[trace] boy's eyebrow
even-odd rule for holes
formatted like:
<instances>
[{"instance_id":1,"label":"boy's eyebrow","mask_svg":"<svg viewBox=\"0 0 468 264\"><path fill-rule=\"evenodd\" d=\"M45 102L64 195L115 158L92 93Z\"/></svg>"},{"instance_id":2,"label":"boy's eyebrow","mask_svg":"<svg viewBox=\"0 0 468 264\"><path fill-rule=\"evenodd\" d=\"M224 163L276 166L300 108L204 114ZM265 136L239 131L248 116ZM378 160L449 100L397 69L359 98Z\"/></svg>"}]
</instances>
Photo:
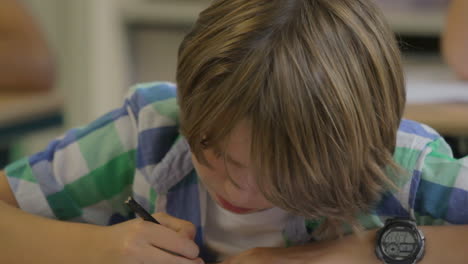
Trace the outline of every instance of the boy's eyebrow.
<instances>
[{"instance_id":1,"label":"boy's eyebrow","mask_svg":"<svg viewBox=\"0 0 468 264\"><path fill-rule=\"evenodd\" d=\"M222 148L218 145L213 146L213 148L215 152L223 153L222 154L226 160L227 161L237 167L242 168L248 168L248 166L236 160L230 156L227 152L222 150Z\"/></svg>"}]
</instances>

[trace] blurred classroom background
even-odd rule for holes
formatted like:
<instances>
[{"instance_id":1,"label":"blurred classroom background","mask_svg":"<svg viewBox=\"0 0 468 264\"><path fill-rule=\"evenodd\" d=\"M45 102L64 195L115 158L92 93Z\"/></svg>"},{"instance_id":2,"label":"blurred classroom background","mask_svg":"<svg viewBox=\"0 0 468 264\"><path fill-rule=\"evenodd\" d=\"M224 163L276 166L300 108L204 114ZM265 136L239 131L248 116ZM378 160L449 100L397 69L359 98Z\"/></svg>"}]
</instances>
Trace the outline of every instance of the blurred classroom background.
<instances>
[{"instance_id":1,"label":"blurred classroom background","mask_svg":"<svg viewBox=\"0 0 468 264\"><path fill-rule=\"evenodd\" d=\"M0 163L1 167L10 160L33 153L44 148L49 141L69 128L84 125L106 112L120 105L130 84L158 80L174 81L178 45L196 19L199 12L209 5L210 0L22 0L43 30L56 62L56 79L50 92L30 95L26 104L21 98L3 99L3 108L11 111L0 111L5 118L0 117L0 142L1 152ZM414 104L414 111L409 116L425 120L426 116L418 116L428 103L452 105L452 99L468 101L468 84L458 80L443 62L440 55L440 37L444 27L447 6L450 0L378 0L401 43L408 75L409 103ZM449 124L447 129L442 128L443 133L458 146L461 138L468 134L468 121L466 126L460 127ZM449 87L456 96L441 98L440 94ZM468 117L468 110L460 112L464 117ZM27 111L20 110L26 106L32 108ZM27 112L18 117L14 116L19 112ZM443 122L444 114L438 118Z\"/></svg>"}]
</instances>

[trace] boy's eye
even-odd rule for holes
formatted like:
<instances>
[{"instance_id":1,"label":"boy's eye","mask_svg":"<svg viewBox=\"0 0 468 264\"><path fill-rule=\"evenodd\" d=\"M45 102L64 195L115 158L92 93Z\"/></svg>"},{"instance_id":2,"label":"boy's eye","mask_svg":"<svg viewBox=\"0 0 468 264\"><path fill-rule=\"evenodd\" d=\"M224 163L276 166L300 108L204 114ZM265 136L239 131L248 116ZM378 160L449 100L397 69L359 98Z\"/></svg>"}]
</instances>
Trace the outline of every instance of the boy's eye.
<instances>
[{"instance_id":1,"label":"boy's eye","mask_svg":"<svg viewBox=\"0 0 468 264\"><path fill-rule=\"evenodd\" d=\"M244 165L239 162L232 159L230 155L223 151L217 149L213 149L213 155L218 159L224 159L224 161L237 168L244 169L248 167Z\"/></svg>"},{"instance_id":2,"label":"boy's eye","mask_svg":"<svg viewBox=\"0 0 468 264\"><path fill-rule=\"evenodd\" d=\"M224 154L222 151L216 150L215 149L214 154L216 158L221 158Z\"/></svg>"}]
</instances>

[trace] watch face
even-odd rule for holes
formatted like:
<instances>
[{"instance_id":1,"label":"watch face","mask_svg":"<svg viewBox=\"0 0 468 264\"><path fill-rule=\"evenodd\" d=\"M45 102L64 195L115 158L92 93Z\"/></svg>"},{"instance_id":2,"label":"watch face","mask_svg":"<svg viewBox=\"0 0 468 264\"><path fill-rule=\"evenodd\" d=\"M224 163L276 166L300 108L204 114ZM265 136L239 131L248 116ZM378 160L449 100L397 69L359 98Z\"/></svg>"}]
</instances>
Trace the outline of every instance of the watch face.
<instances>
[{"instance_id":1,"label":"watch face","mask_svg":"<svg viewBox=\"0 0 468 264\"><path fill-rule=\"evenodd\" d=\"M419 250L420 244L420 239L416 231L409 227L403 226L396 226L391 228L390 228L382 235L381 242L381 249L384 254L389 258L396 261L405 260L411 258L415 256Z\"/></svg>"}]
</instances>

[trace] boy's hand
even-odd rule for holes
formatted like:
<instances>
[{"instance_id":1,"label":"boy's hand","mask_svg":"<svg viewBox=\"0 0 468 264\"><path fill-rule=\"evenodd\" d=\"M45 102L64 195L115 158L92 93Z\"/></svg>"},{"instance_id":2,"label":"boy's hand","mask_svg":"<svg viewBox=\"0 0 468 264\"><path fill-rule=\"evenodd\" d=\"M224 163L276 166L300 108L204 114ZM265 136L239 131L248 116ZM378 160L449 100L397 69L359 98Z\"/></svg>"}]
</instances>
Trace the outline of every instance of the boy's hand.
<instances>
[{"instance_id":1,"label":"boy's hand","mask_svg":"<svg viewBox=\"0 0 468 264\"><path fill-rule=\"evenodd\" d=\"M104 253L101 257L100 263L119 263L123 264L142 263L162 263L198 264L204 262L198 257L199 249L193 240L196 232L195 227L192 223L179 219L175 218L164 213L158 213L153 215L161 224L160 225L139 219L136 219L112 226L104 228L103 232L99 232L99 237L95 240L101 243L100 247ZM169 250L182 256L176 256L161 249Z\"/></svg>"},{"instance_id":2,"label":"boy's hand","mask_svg":"<svg viewBox=\"0 0 468 264\"><path fill-rule=\"evenodd\" d=\"M357 235L350 235L338 240L322 242L316 242L300 246L295 246L288 248L256 248L248 250L236 256L230 257L220 264L284 264L282 263L292 264L296 263L307 264L378 264L383 263L376 258L374 251L374 242L376 231L366 231L360 239Z\"/></svg>"}]
</instances>

